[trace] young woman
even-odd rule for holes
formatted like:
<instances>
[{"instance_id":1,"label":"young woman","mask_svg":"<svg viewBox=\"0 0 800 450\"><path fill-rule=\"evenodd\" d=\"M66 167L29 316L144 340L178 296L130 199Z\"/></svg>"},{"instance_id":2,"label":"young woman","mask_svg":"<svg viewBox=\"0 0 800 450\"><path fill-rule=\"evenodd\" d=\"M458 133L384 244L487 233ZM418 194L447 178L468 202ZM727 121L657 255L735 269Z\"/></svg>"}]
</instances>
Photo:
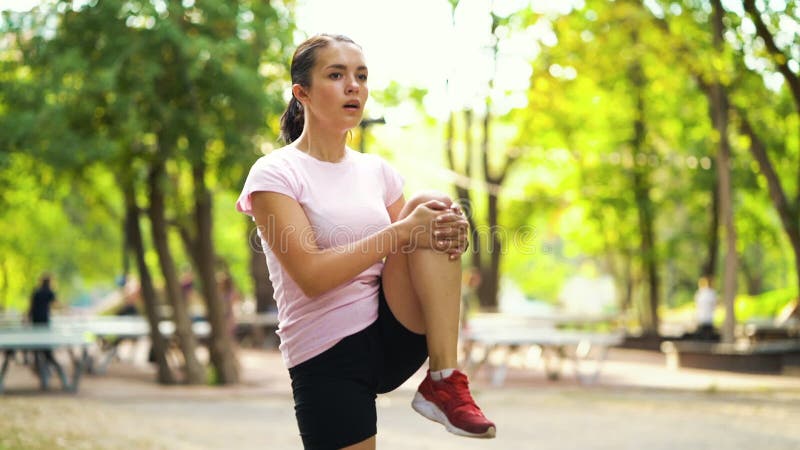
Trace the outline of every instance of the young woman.
<instances>
[{"instance_id":1,"label":"young woman","mask_svg":"<svg viewBox=\"0 0 800 450\"><path fill-rule=\"evenodd\" d=\"M466 249L467 223L457 206L443 193L420 193L406 201L402 194L403 178L380 157L358 153L346 145L348 131L359 124L368 95L368 72L360 46L345 36L320 35L310 38L296 49L291 66L293 96L281 120L282 136L287 145L259 159L252 167L236 206L238 210L254 217L265 253L279 311L280 348L291 377L297 422L305 449L375 449L376 428L375 396L395 389L416 372L429 356L429 370L411 405L426 418L442 423L452 433L474 437L495 437L495 425L486 419L471 397L466 376L456 369L461 273L460 256Z\"/></svg>"}]
</instances>

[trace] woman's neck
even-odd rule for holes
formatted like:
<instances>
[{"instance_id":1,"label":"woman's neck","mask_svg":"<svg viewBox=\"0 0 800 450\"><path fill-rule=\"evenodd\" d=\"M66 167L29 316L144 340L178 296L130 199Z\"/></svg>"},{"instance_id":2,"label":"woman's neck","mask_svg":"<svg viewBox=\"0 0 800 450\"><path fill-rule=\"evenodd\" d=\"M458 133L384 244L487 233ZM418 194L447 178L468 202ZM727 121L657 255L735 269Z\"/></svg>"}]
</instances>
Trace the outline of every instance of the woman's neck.
<instances>
[{"instance_id":1,"label":"woman's neck","mask_svg":"<svg viewBox=\"0 0 800 450\"><path fill-rule=\"evenodd\" d=\"M311 132L307 127L294 143L295 147L300 150L319 160L329 162L339 162L346 156L346 145L347 135L339 133L326 133L318 129Z\"/></svg>"}]
</instances>

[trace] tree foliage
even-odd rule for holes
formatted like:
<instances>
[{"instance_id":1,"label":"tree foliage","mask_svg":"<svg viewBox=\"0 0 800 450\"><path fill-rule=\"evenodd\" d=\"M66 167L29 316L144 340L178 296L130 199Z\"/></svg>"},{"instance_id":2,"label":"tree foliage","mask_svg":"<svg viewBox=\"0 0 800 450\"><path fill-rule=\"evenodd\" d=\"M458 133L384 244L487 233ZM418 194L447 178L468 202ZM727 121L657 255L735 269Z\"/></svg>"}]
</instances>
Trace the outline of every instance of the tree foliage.
<instances>
[{"instance_id":1,"label":"tree foliage","mask_svg":"<svg viewBox=\"0 0 800 450\"><path fill-rule=\"evenodd\" d=\"M773 290L797 291L799 254L791 228L800 228L800 111L796 87L800 58L796 34L799 10L793 2L724 2L724 47L715 49L711 28L712 4L709 0L657 1L587 0L554 11L534 2L502 17L495 15L485 34L502 60L506 42L523 34L538 51L528 62L531 72L525 105L508 110L499 106L505 94L492 84L475 96L487 105L454 112L450 125L428 118L413 132L438 136L433 148L443 148L448 126L452 126L453 169L465 177L476 227L489 223L500 230L501 276L513 279L529 296L556 302L564 282L588 265L614 278L620 309L633 311L634 323L653 328L660 308L678 306L691 300L697 277L708 270L722 280L722 267L714 241L725 237L716 217L717 136L711 116L707 87L719 83L729 97L732 194L737 240L739 291L754 295ZM121 270L125 210L119 184L132 183L142 213L149 208L153 186L163 191L167 235L178 267L199 261L194 252L203 247L227 263L240 287L249 286L247 223L227 213L252 161L274 142L288 77L286 71L294 32L289 4L249 0L177 2L108 0L73 8L71 1L53 1L28 14L4 12L0 60L0 251L7 256L0 263L0 306L23 306L28 290L41 270L53 270L72 291L110 279ZM375 97L387 110L405 102L422 104L427 91L397 82ZM403 143L377 141L382 134L374 130L369 146L385 153ZM160 259L150 236L144 236L148 264L156 268ZM480 173L498 174L510 156L515 160L499 184ZM158 183L147 184L155 168L160 175ZM453 12L467 3L448 0ZM212 239L200 245L204 233Z\"/></svg>"}]
</instances>

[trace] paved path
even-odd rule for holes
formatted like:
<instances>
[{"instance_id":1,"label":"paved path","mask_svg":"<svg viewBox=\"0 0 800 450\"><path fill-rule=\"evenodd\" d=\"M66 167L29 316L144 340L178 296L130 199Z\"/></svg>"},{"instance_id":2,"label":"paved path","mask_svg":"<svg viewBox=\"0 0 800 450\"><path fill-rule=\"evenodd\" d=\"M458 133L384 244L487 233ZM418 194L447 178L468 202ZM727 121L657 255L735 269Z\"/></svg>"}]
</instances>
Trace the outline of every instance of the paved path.
<instances>
[{"instance_id":1,"label":"paved path","mask_svg":"<svg viewBox=\"0 0 800 450\"><path fill-rule=\"evenodd\" d=\"M496 449L635 449L658 450L729 449L800 450L800 377L744 375L694 370L673 371L666 369L661 354L617 349L612 351L598 384L584 387L569 377L555 382L546 380L540 368L513 369L503 387L492 386L487 373L479 373L473 381L474 394L485 411L498 425L498 438L490 441L463 439L448 434L440 426L415 415L409 404L421 372L395 392L379 398L379 449L415 450ZM0 449L68 448L73 449L300 449L293 413L288 377L277 352L244 351L241 356L244 369L244 383L233 387L161 387L154 384L152 371L148 366L112 365L107 376L86 377L77 396L57 392L39 393L34 379L17 367L9 374L7 395L0 398ZM22 432L30 427L35 433Z\"/></svg>"}]
</instances>

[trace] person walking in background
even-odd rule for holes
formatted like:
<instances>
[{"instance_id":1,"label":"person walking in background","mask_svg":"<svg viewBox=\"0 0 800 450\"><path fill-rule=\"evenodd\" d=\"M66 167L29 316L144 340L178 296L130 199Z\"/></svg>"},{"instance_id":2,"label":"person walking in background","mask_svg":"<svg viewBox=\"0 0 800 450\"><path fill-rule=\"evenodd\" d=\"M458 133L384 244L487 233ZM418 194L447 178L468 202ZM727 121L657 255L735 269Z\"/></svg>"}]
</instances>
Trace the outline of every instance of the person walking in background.
<instances>
[{"instance_id":1,"label":"person walking in background","mask_svg":"<svg viewBox=\"0 0 800 450\"><path fill-rule=\"evenodd\" d=\"M717 299L717 295L711 284L711 278L703 276L698 281L698 289L695 294L694 298L697 318L697 329L695 333L697 339L704 340L714 340L718 339L718 335L715 330L713 324L713 320Z\"/></svg>"},{"instance_id":2,"label":"person walking in background","mask_svg":"<svg viewBox=\"0 0 800 450\"><path fill-rule=\"evenodd\" d=\"M228 331L232 337L236 338L237 318L236 310L238 309L241 298L239 291L236 287L233 278L227 269L217 274L217 282L220 298L223 303L225 320Z\"/></svg>"},{"instance_id":3,"label":"person walking in background","mask_svg":"<svg viewBox=\"0 0 800 450\"><path fill-rule=\"evenodd\" d=\"M32 325L37 326L49 326L51 317L51 309L56 300L56 296L51 286L51 278L49 274L44 274L41 278L40 284L34 291L31 296L28 317ZM68 383L64 370L54 357L52 349L38 350L34 352L35 364L39 376L42 389L46 389L48 376L49 366L52 366L56 371L61 381L62 386L66 387Z\"/></svg>"},{"instance_id":4,"label":"person walking in background","mask_svg":"<svg viewBox=\"0 0 800 450\"><path fill-rule=\"evenodd\" d=\"M346 145L348 132L360 123L368 96L368 71L361 48L346 36L320 35L308 39L296 49L291 63L292 97L281 120L282 136L287 145L254 162L237 203L237 210L253 216L263 246L278 308L280 348L291 378L297 422L305 449L374 449L376 445L376 394L392 391L413 375L429 356L429 369L412 402L412 408L427 418L443 424L449 432L470 437L495 437L495 424L486 418L471 396L466 375L457 369L461 273L460 257L467 245L467 222L458 207L444 193L420 193L405 201L402 176L378 155L359 153Z\"/></svg>"},{"instance_id":5,"label":"person walking in background","mask_svg":"<svg viewBox=\"0 0 800 450\"><path fill-rule=\"evenodd\" d=\"M126 277L123 286L123 304L116 310L115 315L120 316L136 316L140 314L138 306L141 300L141 289L139 281L135 278L131 277Z\"/></svg>"},{"instance_id":6,"label":"person walking in background","mask_svg":"<svg viewBox=\"0 0 800 450\"><path fill-rule=\"evenodd\" d=\"M35 325L49 325L51 312L51 307L56 300L55 294L51 287L51 279L50 275L46 274L41 277L40 284L33 292L31 296L28 314L29 322Z\"/></svg>"}]
</instances>

